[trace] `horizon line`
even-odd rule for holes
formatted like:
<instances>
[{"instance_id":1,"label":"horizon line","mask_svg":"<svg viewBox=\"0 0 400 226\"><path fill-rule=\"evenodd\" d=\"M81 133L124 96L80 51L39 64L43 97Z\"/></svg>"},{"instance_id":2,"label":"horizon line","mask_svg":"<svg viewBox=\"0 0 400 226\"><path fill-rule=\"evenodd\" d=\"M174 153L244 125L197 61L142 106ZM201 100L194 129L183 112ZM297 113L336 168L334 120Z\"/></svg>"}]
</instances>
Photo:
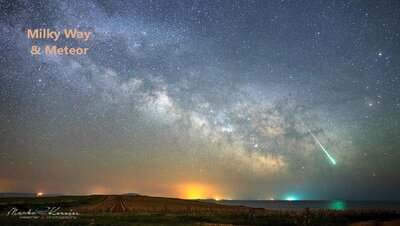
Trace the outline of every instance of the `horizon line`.
<instances>
[{"instance_id":1,"label":"horizon line","mask_svg":"<svg viewBox=\"0 0 400 226\"><path fill-rule=\"evenodd\" d=\"M290 202L313 201L362 201L381 202L383 201L400 202L400 199L396 200L392 199L342 199L338 198L328 199L302 199L288 200L283 198L275 199L243 199L221 198L185 198L168 196L148 195L134 192L120 193L78 193L74 194L64 193L57 193L25 192L0 192L0 198L7 198L30 197L45 197L68 196L86 196L105 195L103 196L112 195L131 195L151 197L168 198L188 200L203 200L226 201L281 201ZM3 197L7 194L21 194L21 195L25 194L28 196L13 196Z\"/></svg>"}]
</instances>

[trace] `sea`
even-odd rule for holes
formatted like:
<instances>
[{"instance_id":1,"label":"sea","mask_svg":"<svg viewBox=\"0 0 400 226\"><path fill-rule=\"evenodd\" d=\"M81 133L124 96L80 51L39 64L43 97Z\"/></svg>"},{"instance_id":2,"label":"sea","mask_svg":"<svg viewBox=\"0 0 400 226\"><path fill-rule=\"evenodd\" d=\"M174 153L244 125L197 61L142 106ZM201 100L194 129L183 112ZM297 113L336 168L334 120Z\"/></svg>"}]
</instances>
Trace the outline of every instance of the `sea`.
<instances>
[{"instance_id":1,"label":"sea","mask_svg":"<svg viewBox=\"0 0 400 226\"><path fill-rule=\"evenodd\" d=\"M276 210L299 210L308 208L313 209L330 209L337 210L358 209L391 210L400 211L400 201L345 201L341 200L323 201L285 201L255 200L206 200L206 202L209 202L227 205L243 206L257 208L262 208Z\"/></svg>"}]
</instances>

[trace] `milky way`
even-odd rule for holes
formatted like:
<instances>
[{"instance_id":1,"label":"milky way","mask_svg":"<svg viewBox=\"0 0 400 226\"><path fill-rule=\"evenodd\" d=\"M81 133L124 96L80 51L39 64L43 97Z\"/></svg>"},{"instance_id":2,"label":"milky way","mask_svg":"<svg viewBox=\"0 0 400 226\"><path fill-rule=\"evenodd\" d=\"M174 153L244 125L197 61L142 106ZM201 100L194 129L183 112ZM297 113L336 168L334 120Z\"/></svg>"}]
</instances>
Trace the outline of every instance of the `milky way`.
<instances>
[{"instance_id":1,"label":"milky way","mask_svg":"<svg viewBox=\"0 0 400 226\"><path fill-rule=\"evenodd\" d=\"M0 191L38 192L79 194L86 193L112 193L135 192L152 195L186 197L181 188L189 184L204 187L204 198L279 199L290 193L305 199L400 199L400 176L398 168L400 157L400 4L396 1L369 3L349 1L316 2L264 1L135 1L131 3L99 1L44 2L6 1L0 5L0 98ZM89 46L90 52L84 56L32 56L29 51L31 45L55 43L50 40L27 40L26 29L49 28L56 30L75 28L93 32L89 42L59 40L56 45ZM303 120L338 163L334 166L327 164L326 157L298 120Z\"/></svg>"}]
</instances>

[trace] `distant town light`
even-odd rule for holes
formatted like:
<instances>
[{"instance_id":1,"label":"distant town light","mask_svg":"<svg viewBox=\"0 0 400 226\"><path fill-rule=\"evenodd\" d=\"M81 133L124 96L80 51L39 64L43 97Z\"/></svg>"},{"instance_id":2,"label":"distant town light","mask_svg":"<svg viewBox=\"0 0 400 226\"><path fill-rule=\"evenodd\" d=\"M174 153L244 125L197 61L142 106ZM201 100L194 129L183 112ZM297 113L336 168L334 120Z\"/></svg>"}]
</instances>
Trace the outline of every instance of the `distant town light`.
<instances>
[{"instance_id":1,"label":"distant town light","mask_svg":"<svg viewBox=\"0 0 400 226\"><path fill-rule=\"evenodd\" d=\"M286 201L295 201L299 199L295 196L287 196L286 199Z\"/></svg>"}]
</instances>

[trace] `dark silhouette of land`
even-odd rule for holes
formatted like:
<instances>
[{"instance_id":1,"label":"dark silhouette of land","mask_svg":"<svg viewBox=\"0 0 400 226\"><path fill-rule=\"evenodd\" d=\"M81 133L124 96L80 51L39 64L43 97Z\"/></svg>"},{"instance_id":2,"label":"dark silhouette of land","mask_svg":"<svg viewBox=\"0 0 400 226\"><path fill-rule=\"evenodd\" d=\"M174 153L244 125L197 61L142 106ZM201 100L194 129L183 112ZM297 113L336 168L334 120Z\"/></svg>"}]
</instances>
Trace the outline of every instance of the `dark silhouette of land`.
<instances>
[{"instance_id":1,"label":"dark silhouette of land","mask_svg":"<svg viewBox=\"0 0 400 226\"><path fill-rule=\"evenodd\" d=\"M170 198L142 196L136 195L102 195L78 196L31 197L0 198L0 225L39 224L55 225L59 223L65 225L173 225L289 225L348 225L352 224L373 225L400 225L400 213L388 210L329 210L325 209L315 210L306 209L302 210L269 210L261 208L253 208L241 206L232 206L203 202L195 200L189 200ZM38 219L23 219L18 213L29 210L33 211L46 209L48 207L60 207L57 213L65 213L69 211L80 214L72 218L54 219L45 214ZM10 208L14 208L14 216L10 214Z\"/></svg>"}]
</instances>

